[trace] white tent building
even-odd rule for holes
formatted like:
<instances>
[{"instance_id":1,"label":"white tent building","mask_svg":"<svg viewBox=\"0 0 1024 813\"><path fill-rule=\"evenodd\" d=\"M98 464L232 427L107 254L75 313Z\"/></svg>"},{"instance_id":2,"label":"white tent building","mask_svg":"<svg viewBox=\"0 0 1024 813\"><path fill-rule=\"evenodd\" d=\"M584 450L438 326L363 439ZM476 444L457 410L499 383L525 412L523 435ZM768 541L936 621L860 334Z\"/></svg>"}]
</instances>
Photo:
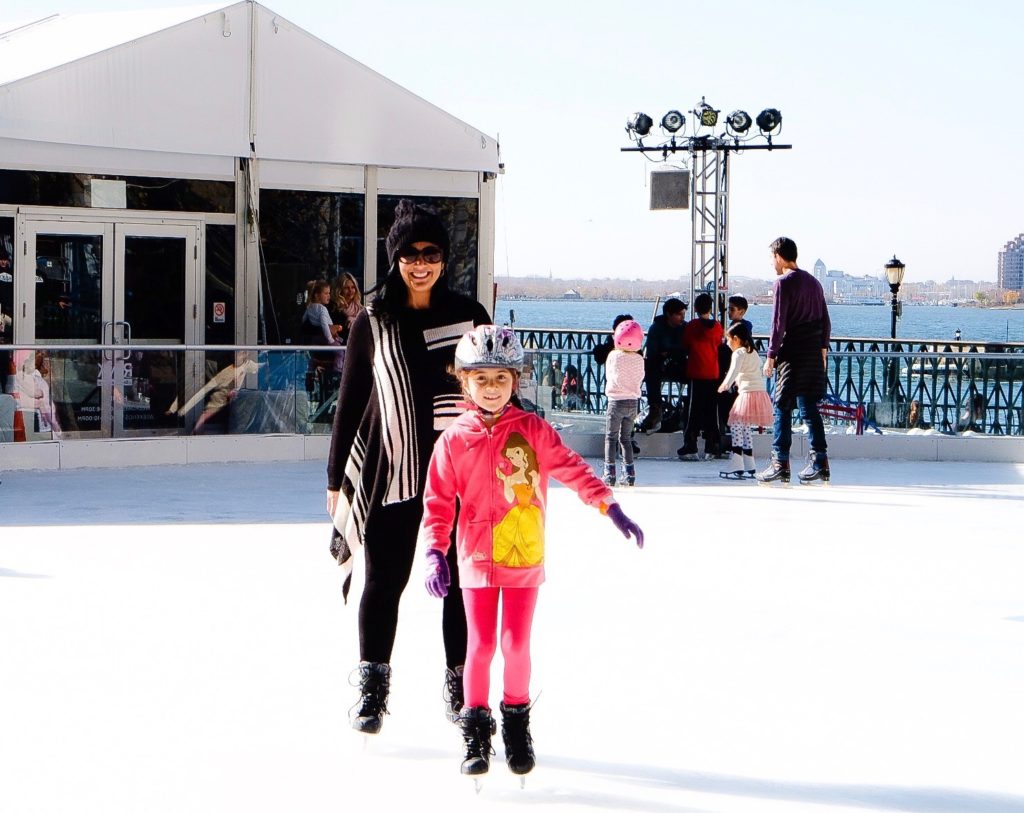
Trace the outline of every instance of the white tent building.
<instances>
[{"instance_id":1,"label":"white tent building","mask_svg":"<svg viewBox=\"0 0 1024 813\"><path fill-rule=\"evenodd\" d=\"M54 417L65 439L175 433L194 425L203 403L184 415L180 402L225 369L209 350L190 361L173 346L289 345L307 281L351 275L367 291L385 269L380 249L399 197L422 198L446 218L454 241L447 268L454 286L490 305L493 274L494 179L500 167L497 141L393 83L254 1L226 6L99 14L54 15L0 33L0 352L16 375L31 376L37 350L49 354ZM172 355L174 369L159 368L156 350L123 360L83 348L114 343L154 344ZM36 415L25 437L42 430ZM17 386L8 377L5 389L17 398ZM85 397L85 388L101 389L97 397Z\"/></svg>"}]
</instances>

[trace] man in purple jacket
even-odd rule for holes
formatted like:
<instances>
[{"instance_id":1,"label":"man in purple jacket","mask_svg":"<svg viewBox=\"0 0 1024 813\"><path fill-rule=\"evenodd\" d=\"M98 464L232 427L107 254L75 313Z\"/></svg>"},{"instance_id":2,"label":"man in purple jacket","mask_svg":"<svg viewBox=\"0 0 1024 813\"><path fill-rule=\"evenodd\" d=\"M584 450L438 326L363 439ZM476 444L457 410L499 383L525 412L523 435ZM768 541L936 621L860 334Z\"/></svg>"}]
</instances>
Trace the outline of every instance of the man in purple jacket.
<instances>
[{"instance_id":1,"label":"man in purple jacket","mask_svg":"<svg viewBox=\"0 0 1024 813\"><path fill-rule=\"evenodd\" d=\"M797 246L793 240L781 236L770 245L777 279L774 285L774 311L764 374L769 377L775 372L773 455L768 467L757 475L759 482L790 481L789 457L792 439L791 413L795 405L801 418L809 427L811 452L809 463L798 475L801 482L829 481L830 475L824 426L817 403L827 392L826 367L831 330L831 324L821 285L812 275L797 266Z\"/></svg>"}]
</instances>

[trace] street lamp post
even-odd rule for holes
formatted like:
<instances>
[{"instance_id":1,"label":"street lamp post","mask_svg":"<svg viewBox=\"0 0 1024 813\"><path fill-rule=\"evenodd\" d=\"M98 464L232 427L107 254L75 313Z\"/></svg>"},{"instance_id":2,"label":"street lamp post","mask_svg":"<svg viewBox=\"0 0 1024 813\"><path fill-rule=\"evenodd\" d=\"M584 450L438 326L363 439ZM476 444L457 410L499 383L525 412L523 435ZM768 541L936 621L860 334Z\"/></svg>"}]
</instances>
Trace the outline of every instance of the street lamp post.
<instances>
[{"instance_id":1,"label":"street lamp post","mask_svg":"<svg viewBox=\"0 0 1024 813\"><path fill-rule=\"evenodd\" d=\"M899 260L894 255L892 259L886 263L885 268L886 277L889 284L892 295L891 308L892 306L891 323L891 338L896 339L896 327L899 310L898 296L898 292L903 280L906 265Z\"/></svg>"},{"instance_id":2,"label":"street lamp post","mask_svg":"<svg viewBox=\"0 0 1024 813\"><path fill-rule=\"evenodd\" d=\"M898 292L904 277L905 269L905 264L898 260L895 256L885 264L885 271L892 295L891 308L891 339L896 340L896 328L899 311ZM890 361L888 367L887 384L893 407L893 419L895 424L896 401L898 394L898 361L894 356ZM890 347L890 351L894 351L894 347Z\"/></svg>"}]
</instances>

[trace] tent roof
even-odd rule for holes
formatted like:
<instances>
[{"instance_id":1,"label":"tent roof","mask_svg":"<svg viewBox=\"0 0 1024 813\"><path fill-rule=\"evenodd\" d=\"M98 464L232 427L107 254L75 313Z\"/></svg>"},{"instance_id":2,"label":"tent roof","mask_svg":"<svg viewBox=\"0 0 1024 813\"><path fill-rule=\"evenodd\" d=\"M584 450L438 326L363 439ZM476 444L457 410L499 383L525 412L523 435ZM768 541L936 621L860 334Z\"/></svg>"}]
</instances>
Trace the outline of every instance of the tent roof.
<instances>
[{"instance_id":1,"label":"tent roof","mask_svg":"<svg viewBox=\"0 0 1024 813\"><path fill-rule=\"evenodd\" d=\"M290 161L482 171L497 171L498 155L496 141L349 57L261 5L247 0L227 6L212 5L144 11L54 15L0 32L0 139L192 155L249 156L251 141L257 157Z\"/></svg>"}]
</instances>

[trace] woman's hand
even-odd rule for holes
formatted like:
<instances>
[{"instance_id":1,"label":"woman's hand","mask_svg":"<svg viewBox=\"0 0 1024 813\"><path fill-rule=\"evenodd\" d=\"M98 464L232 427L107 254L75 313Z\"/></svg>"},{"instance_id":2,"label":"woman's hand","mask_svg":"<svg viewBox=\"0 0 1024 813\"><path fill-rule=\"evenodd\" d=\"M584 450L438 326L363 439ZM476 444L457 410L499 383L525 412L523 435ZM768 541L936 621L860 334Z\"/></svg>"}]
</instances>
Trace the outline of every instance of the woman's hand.
<instances>
[{"instance_id":1,"label":"woman's hand","mask_svg":"<svg viewBox=\"0 0 1024 813\"><path fill-rule=\"evenodd\" d=\"M326 507L328 515L333 519L339 498L339 491L333 491L328 489L326 493Z\"/></svg>"}]
</instances>

